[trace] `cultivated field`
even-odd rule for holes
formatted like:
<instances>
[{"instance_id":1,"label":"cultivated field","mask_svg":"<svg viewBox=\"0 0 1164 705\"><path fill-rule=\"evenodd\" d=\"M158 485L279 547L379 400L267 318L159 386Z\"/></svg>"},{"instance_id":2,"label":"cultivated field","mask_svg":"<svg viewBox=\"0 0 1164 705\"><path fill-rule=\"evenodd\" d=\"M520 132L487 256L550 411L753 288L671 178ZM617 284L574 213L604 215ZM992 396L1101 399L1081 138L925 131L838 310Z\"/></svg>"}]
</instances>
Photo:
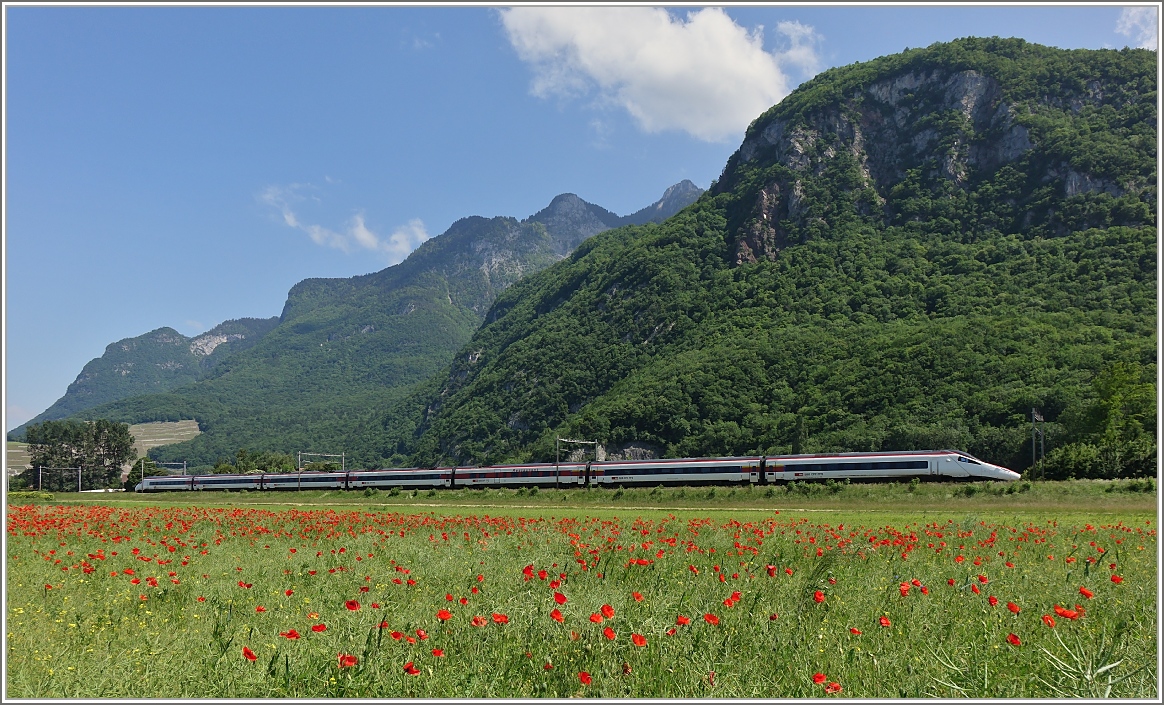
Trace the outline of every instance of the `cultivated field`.
<instances>
[{"instance_id":1,"label":"cultivated field","mask_svg":"<svg viewBox=\"0 0 1164 705\"><path fill-rule=\"evenodd\" d=\"M185 420L176 422L157 422L131 425L128 430L135 440L134 447L139 457L144 457L151 448L190 440L200 434L197 422L192 420Z\"/></svg>"},{"instance_id":2,"label":"cultivated field","mask_svg":"<svg viewBox=\"0 0 1164 705\"><path fill-rule=\"evenodd\" d=\"M26 469L29 465L30 457L27 444L18 442L6 441L6 470L9 475L16 474Z\"/></svg>"},{"instance_id":3,"label":"cultivated field","mask_svg":"<svg viewBox=\"0 0 1164 705\"><path fill-rule=\"evenodd\" d=\"M1157 548L1155 496L1089 486L1057 509L999 506L1006 496L954 497L963 505L891 511L821 506L823 498L768 498L769 506L731 504L722 488L690 509L643 506L586 506L579 490L557 506L543 506L555 493L482 497L332 493L132 496L8 506L7 697L725 697L1153 697L1157 695ZM1039 482L1024 494L1047 493L1035 506L1054 501ZM1080 496L1114 499L1078 506ZM442 506L384 506L389 501Z\"/></svg>"}]
</instances>

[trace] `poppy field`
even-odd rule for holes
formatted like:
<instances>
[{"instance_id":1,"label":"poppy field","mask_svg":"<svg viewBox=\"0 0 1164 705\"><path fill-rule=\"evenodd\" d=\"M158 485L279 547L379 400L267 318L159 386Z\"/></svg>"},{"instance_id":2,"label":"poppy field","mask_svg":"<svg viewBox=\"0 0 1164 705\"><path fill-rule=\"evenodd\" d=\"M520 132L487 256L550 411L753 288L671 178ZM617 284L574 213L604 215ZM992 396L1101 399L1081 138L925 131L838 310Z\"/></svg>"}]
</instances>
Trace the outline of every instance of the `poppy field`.
<instances>
[{"instance_id":1,"label":"poppy field","mask_svg":"<svg viewBox=\"0 0 1164 705\"><path fill-rule=\"evenodd\" d=\"M143 697L758 697L1157 697L1157 527L1152 513L1089 519L1046 515L893 517L874 513L749 511L678 515L663 511L593 515L567 511L466 515L441 512L191 507L9 505L6 530L6 696L14 698Z\"/></svg>"}]
</instances>

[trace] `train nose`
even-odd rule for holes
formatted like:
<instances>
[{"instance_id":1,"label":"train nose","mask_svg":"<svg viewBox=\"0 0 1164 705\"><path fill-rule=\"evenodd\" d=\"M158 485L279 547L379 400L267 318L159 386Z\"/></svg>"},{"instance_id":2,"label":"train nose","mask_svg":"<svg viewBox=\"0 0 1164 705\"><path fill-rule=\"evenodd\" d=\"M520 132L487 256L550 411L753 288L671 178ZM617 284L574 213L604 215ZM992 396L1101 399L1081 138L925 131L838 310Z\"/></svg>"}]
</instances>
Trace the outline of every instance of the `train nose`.
<instances>
[{"instance_id":1,"label":"train nose","mask_svg":"<svg viewBox=\"0 0 1164 705\"><path fill-rule=\"evenodd\" d=\"M997 479L1011 481L1016 481L1021 479L1021 474L1004 467L998 466L992 466L997 476Z\"/></svg>"}]
</instances>

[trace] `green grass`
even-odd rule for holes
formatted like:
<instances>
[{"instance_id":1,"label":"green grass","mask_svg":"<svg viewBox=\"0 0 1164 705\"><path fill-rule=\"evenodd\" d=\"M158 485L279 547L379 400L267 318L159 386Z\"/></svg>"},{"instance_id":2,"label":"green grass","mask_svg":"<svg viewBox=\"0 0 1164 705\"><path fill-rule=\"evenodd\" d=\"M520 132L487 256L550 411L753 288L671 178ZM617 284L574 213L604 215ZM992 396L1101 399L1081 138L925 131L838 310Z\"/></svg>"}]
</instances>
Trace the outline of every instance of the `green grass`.
<instances>
[{"instance_id":1,"label":"green grass","mask_svg":"<svg viewBox=\"0 0 1164 705\"><path fill-rule=\"evenodd\" d=\"M718 487L599 488L543 489L538 490L502 489L410 490L259 492L183 492L137 495L130 493L98 497L59 492L58 501L115 502L130 506L146 504L168 506L206 505L221 506L344 506L391 509L424 508L457 508L534 510L574 507L586 510L611 509L724 510L832 509L850 511L914 510L920 507L947 511L1016 510L1063 511L1107 509L1116 510L1151 511L1157 504L1155 483L1148 480L1082 480L1070 481L995 483L920 482L916 483L794 483L790 485Z\"/></svg>"},{"instance_id":2,"label":"green grass","mask_svg":"<svg viewBox=\"0 0 1164 705\"><path fill-rule=\"evenodd\" d=\"M1014 496L941 497L942 506L840 508L813 497L775 507L733 505L726 491L689 509L656 505L584 504L592 490L534 495L489 491L491 507L470 506L471 492L365 497L361 493L122 495L97 498L58 495L52 504L9 506L7 571L8 693L10 697L713 697L825 697L828 683L840 684L840 697L1082 697L1111 696L1155 698L1157 546L1154 493L1105 492L1099 484L1060 485L1056 511L1004 504ZM1023 494L1045 504L1053 499L1040 482ZM1086 612L1074 620L1055 615L1055 604L1074 610L1078 602ZM615 613L599 625L588 620L606 603ZM353 655L359 663L341 669L339 654ZM1116 664L1089 680L1080 673ZM302 508L268 504L299 500Z\"/></svg>"}]
</instances>

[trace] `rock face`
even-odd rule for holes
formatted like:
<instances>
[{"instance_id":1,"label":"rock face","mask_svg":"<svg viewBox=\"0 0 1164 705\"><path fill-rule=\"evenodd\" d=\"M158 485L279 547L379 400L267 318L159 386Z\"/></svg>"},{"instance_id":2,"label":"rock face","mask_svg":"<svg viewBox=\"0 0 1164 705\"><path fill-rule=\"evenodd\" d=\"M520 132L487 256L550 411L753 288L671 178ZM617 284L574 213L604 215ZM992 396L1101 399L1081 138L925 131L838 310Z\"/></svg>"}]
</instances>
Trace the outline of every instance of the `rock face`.
<instances>
[{"instance_id":1,"label":"rock face","mask_svg":"<svg viewBox=\"0 0 1164 705\"><path fill-rule=\"evenodd\" d=\"M1071 121L1105 109L1124 108L1132 98L1110 78L1095 79L1055 96L1044 90L1033 94L1003 89L999 79L982 70L934 66L905 65L890 75L862 85L851 84L840 99L802 111L777 107L757 120L713 189L717 195L736 188L741 173L766 169L771 176L755 190L747 218L737 228L735 253L737 264L774 259L779 251L831 226L827 219L805 207L805 195L813 181L847 170L846 191L852 195L851 211L880 225L899 222L904 215L895 209L893 189L912 179L941 198L957 198L957 192L970 193L1006 166L1018 170L1028 185L1053 185L1054 195L1067 198L1102 192L1116 197L1140 192L1154 205L1155 193L1148 177L1137 183L1118 183L1108 176L1090 172L1049 135L1037 138L1035 131L1050 119ZM1056 221L1053 209L1036 214L1049 216L1052 234L1063 234L1071 228ZM1021 226L1039 218L1028 216Z\"/></svg>"},{"instance_id":2,"label":"rock face","mask_svg":"<svg viewBox=\"0 0 1164 705\"><path fill-rule=\"evenodd\" d=\"M704 189L700 188L690 181L686 179L668 188L657 202L632 214L618 219L618 225L637 224L644 224L650 222L661 222L670 217L697 200L704 193Z\"/></svg>"}]
</instances>

